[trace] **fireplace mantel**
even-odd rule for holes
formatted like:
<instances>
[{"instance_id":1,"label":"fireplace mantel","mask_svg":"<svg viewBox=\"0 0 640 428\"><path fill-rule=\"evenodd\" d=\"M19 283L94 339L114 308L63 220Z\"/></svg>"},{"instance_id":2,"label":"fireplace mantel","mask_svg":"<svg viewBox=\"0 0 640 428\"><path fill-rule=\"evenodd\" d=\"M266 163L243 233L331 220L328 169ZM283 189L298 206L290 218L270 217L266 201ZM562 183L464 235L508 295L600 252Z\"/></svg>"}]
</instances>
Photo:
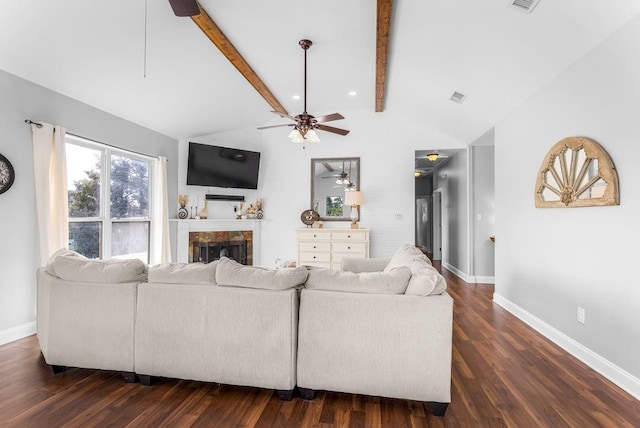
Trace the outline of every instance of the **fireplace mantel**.
<instances>
[{"instance_id":1,"label":"fireplace mantel","mask_svg":"<svg viewBox=\"0 0 640 428\"><path fill-rule=\"evenodd\" d=\"M253 237L253 264L257 266L261 266L261 256L260 252L261 244L261 234L262 220L256 220L216 219L208 220L170 220L177 223L177 263L187 263L189 256L189 232L204 232L227 231L252 231Z\"/></svg>"}]
</instances>

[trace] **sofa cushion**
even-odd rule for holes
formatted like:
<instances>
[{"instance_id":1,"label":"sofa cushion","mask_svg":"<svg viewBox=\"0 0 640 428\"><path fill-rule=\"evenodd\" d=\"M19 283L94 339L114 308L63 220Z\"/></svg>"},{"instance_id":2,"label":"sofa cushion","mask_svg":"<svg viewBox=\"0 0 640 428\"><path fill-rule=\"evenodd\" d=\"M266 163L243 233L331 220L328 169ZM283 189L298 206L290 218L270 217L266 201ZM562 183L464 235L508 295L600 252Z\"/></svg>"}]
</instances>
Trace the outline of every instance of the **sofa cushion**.
<instances>
[{"instance_id":1,"label":"sofa cushion","mask_svg":"<svg viewBox=\"0 0 640 428\"><path fill-rule=\"evenodd\" d=\"M53 270L56 276L64 280L75 282L100 283L116 283L137 282L146 281L147 277L147 266L141 261L136 259L126 260L119 259L103 260L95 260L83 258L75 256L57 256L52 264Z\"/></svg>"},{"instance_id":2,"label":"sofa cushion","mask_svg":"<svg viewBox=\"0 0 640 428\"><path fill-rule=\"evenodd\" d=\"M410 295L425 296L441 294L446 290L447 285L445 280L439 272L429 263L415 259L409 266L411 270L412 274L407 287L405 294Z\"/></svg>"},{"instance_id":3,"label":"sofa cushion","mask_svg":"<svg viewBox=\"0 0 640 428\"><path fill-rule=\"evenodd\" d=\"M363 272L359 273L318 268L310 269L305 288L310 289L348 292L378 294L401 294L405 293L411 274L410 268L406 266L401 266L386 272Z\"/></svg>"},{"instance_id":4,"label":"sofa cushion","mask_svg":"<svg viewBox=\"0 0 640 428\"><path fill-rule=\"evenodd\" d=\"M216 267L219 261L215 261L207 264L199 263L166 263L150 266L148 274L148 282L153 283L178 284L192 284L215 285L216 281L215 277L216 273Z\"/></svg>"},{"instance_id":5,"label":"sofa cushion","mask_svg":"<svg viewBox=\"0 0 640 428\"><path fill-rule=\"evenodd\" d=\"M215 273L216 281L218 285L261 289L282 290L293 288L304 284L307 277L307 272L306 268L302 267L282 269L271 269L259 267L243 265L233 260L223 256L219 261Z\"/></svg>"},{"instance_id":6,"label":"sofa cushion","mask_svg":"<svg viewBox=\"0 0 640 428\"><path fill-rule=\"evenodd\" d=\"M393 269L399 266L410 266L413 261L423 261L431 265L431 263L427 256L414 245L409 244L405 244L395 252L391 259L383 271L388 272Z\"/></svg>"},{"instance_id":7,"label":"sofa cushion","mask_svg":"<svg viewBox=\"0 0 640 428\"><path fill-rule=\"evenodd\" d=\"M55 272L53 267L53 263L57 257L62 256L66 256L77 257L83 259L87 258L81 254L71 250L62 248L58 250L52 254L49 258L47 263L45 269L47 273L53 276L57 276Z\"/></svg>"}]
</instances>

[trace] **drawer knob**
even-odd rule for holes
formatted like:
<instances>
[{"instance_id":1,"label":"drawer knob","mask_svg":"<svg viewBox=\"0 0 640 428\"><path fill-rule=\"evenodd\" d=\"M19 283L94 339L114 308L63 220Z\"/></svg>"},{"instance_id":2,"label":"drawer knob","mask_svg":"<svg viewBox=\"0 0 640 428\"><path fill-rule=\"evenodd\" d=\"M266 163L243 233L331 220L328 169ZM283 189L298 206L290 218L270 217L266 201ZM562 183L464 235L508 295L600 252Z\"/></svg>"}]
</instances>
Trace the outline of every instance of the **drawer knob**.
<instances>
[{"instance_id":1,"label":"drawer knob","mask_svg":"<svg viewBox=\"0 0 640 428\"><path fill-rule=\"evenodd\" d=\"M349 238L351 238L351 235L346 236Z\"/></svg>"},{"instance_id":2,"label":"drawer knob","mask_svg":"<svg viewBox=\"0 0 640 428\"><path fill-rule=\"evenodd\" d=\"M316 246L314 244L313 248L316 249Z\"/></svg>"},{"instance_id":3,"label":"drawer knob","mask_svg":"<svg viewBox=\"0 0 640 428\"><path fill-rule=\"evenodd\" d=\"M316 259L316 256L313 256L313 259Z\"/></svg>"},{"instance_id":4,"label":"drawer knob","mask_svg":"<svg viewBox=\"0 0 640 428\"><path fill-rule=\"evenodd\" d=\"M346 248L349 250L352 248L349 246Z\"/></svg>"}]
</instances>

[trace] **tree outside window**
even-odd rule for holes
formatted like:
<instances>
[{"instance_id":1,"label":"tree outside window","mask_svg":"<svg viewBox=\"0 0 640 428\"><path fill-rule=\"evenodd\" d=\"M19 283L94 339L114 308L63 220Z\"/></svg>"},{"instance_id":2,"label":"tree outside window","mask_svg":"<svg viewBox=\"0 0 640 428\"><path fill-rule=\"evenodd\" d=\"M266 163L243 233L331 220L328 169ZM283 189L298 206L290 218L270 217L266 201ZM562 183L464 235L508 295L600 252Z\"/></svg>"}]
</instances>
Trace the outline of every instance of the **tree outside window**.
<instances>
[{"instance_id":1,"label":"tree outside window","mask_svg":"<svg viewBox=\"0 0 640 428\"><path fill-rule=\"evenodd\" d=\"M326 217L343 217L343 198L339 196L326 196Z\"/></svg>"}]
</instances>

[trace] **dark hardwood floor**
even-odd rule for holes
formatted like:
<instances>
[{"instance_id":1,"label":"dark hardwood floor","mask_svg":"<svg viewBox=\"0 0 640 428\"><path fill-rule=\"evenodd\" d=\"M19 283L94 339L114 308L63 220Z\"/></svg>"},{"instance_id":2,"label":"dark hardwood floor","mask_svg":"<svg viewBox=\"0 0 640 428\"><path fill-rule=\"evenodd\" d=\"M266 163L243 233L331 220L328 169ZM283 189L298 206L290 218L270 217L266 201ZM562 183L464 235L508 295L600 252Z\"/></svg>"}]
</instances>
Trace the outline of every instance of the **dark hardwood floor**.
<instances>
[{"instance_id":1,"label":"dark hardwood floor","mask_svg":"<svg viewBox=\"0 0 640 428\"><path fill-rule=\"evenodd\" d=\"M171 379L159 379L151 387L125 383L120 374L116 372L72 369L54 376L43 361L35 335L0 347L0 426L19 427L186 427L479 427L640 427L640 402L532 330L500 307L492 303L493 285L467 284L444 270L449 286L448 291L455 299L452 381L452 402L443 418L432 416L425 405L418 402L321 391L313 401L304 401L297 394L290 402L280 401L274 391Z\"/></svg>"}]
</instances>

